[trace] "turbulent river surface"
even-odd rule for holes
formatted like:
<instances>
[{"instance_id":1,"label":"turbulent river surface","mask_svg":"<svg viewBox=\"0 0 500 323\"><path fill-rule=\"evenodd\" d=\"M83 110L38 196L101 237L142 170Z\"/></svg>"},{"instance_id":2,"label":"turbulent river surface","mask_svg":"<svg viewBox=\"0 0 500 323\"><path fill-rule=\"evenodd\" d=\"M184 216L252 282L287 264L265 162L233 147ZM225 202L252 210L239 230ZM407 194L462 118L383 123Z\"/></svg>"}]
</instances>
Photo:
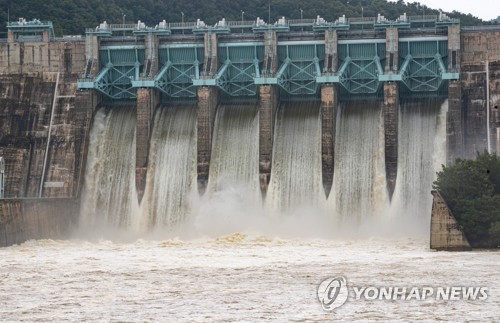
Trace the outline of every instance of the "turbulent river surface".
<instances>
[{"instance_id":1,"label":"turbulent river surface","mask_svg":"<svg viewBox=\"0 0 500 323\"><path fill-rule=\"evenodd\" d=\"M331 240L321 239L267 237L262 235L237 233L223 236L192 239L151 240L141 239L129 242L69 240L65 241L39 240L0 249L0 319L7 321L196 321L288 321L319 320L362 321L427 320L458 321L475 320L484 322L498 320L500 313L499 285L500 281L500 251L476 251L465 253L436 252L428 250L428 238L402 238L393 240L376 238ZM486 286L489 294L488 300L390 300L356 300L352 294L345 304L331 312L323 311L316 293L319 284L323 279L340 275L346 277L349 286L408 287Z\"/></svg>"}]
</instances>

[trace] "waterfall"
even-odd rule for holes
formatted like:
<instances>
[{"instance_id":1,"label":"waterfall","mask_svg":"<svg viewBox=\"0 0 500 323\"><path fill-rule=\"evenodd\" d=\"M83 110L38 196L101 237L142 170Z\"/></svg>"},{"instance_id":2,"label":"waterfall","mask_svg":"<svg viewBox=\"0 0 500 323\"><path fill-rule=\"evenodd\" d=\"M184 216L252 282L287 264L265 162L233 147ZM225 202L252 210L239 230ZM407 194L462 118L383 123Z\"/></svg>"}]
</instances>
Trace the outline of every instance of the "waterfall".
<instances>
[{"instance_id":1,"label":"waterfall","mask_svg":"<svg viewBox=\"0 0 500 323\"><path fill-rule=\"evenodd\" d=\"M197 155L197 105L182 105L158 108L152 132L145 192L140 210L135 192L135 110L130 107L103 108L96 114L91 132L81 210L81 222L83 227L144 228L177 227L190 215L194 222L188 223L207 227L241 224L259 221L264 228L266 219L254 215L263 215L258 172L259 158L259 123L257 103L221 105L218 109L214 126L209 180L205 196L201 198L196 193ZM398 173L392 205L389 205L385 176L384 149L384 134L381 102L355 101L340 104L337 113L334 177L332 191L328 200L329 213L338 221L330 229L347 224L355 226L390 219L417 221L421 228L427 226L432 200L430 193L435 173L446 160L446 118L447 104L438 99L420 99L402 102L399 114ZM282 103L278 111L275 127L271 178L264 206L273 214L320 214L326 201L322 183L321 164L321 122L319 101Z\"/></svg>"},{"instance_id":2,"label":"waterfall","mask_svg":"<svg viewBox=\"0 0 500 323\"><path fill-rule=\"evenodd\" d=\"M356 226L366 220L382 216L388 204L385 174L384 138L382 116L382 103L375 101L354 101L341 103L337 115L335 146L334 181L328 203L331 211L339 221L339 223Z\"/></svg>"},{"instance_id":3,"label":"waterfall","mask_svg":"<svg viewBox=\"0 0 500 323\"><path fill-rule=\"evenodd\" d=\"M170 107L160 107L156 113L154 127L152 133L145 193L141 207L143 214L142 226L147 228L152 227L166 227L181 224L189 213L188 194L190 190L196 182L197 152L196 123L197 117L196 106L179 105Z\"/></svg>"},{"instance_id":4,"label":"waterfall","mask_svg":"<svg viewBox=\"0 0 500 323\"><path fill-rule=\"evenodd\" d=\"M418 224L420 228L428 226L432 203L432 197L430 193L437 172L446 161L446 123L447 101L436 99L416 99L401 103L399 122L398 157L398 170L391 214L397 219L410 221L410 227Z\"/></svg>"},{"instance_id":5,"label":"waterfall","mask_svg":"<svg viewBox=\"0 0 500 323\"><path fill-rule=\"evenodd\" d=\"M213 194L219 191L223 191L230 187L238 187L244 195L240 197L249 199L253 202L260 201L259 166L259 130L258 108L257 104L240 104L238 105L221 105L218 110L214 129L210 168L208 188L209 194Z\"/></svg>"},{"instance_id":6,"label":"waterfall","mask_svg":"<svg viewBox=\"0 0 500 323\"><path fill-rule=\"evenodd\" d=\"M96 227L129 228L136 225L137 198L135 192L135 112L133 108L120 106L109 109L103 108L97 112L91 132L82 198L81 209L81 226L86 227Z\"/></svg>"},{"instance_id":7,"label":"waterfall","mask_svg":"<svg viewBox=\"0 0 500 323\"><path fill-rule=\"evenodd\" d=\"M218 107L214 128L209 175L209 179L206 192L199 201L193 224L195 228L204 234L230 234L235 232L249 230L257 224L258 219L262 214L262 201L259 180L259 127L258 108L257 103L251 104L232 104L222 105Z\"/></svg>"},{"instance_id":8,"label":"waterfall","mask_svg":"<svg viewBox=\"0 0 500 323\"><path fill-rule=\"evenodd\" d=\"M279 212L288 213L299 211L304 207L322 207L326 200L322 184L321 145L321 130L320 107L319 102L290 102L281 104L277 118L274 139L271 178L266 199L266 203L273 213Z\"/></svg>"}]
</instances>

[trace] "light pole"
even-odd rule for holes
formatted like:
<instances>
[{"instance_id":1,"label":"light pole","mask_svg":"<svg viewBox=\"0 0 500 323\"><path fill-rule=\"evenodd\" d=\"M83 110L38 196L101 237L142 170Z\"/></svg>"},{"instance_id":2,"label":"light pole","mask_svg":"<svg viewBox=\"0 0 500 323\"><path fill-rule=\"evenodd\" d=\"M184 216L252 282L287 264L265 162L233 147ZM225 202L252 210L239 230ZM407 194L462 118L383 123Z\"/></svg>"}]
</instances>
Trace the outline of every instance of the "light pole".
<instances>
[{"instance_id":1,"label":"light pole","mask_svg":"<svg viewBox=\"0 0 500 323\"><path fill-rule=\"evenodd\" d=\"M363 21L364 15L364 7L360 8L362 9L362 19ZM363 31L364 29L364 25L362 21L362 29Z\"/></svg>"},{"instance_id":2,"label":"light pole","mask_svg":"<svg viewBox=\"0 0 500 323\"><path fill-rule=\"evenodd\" d=\"M122 24L123 32L123 36L125 36L125 19L126 15L122 10Z\"/></svg>"},{"instance_id":3,"label":"light pole","mask_svg":"<svg viewBox=\"0 0 500 323\"><path fill-rule=\"evenodd\" d=\"M301 8L299 9L301 14L300 16L301 18L301 25L303 22L302 23L303 17L303 9ZM303 32L304 28L302 25L302 30Z\"/></svg>"},{"instance_id":4,"label":"light pole","mask_svg":"<svg viewBox=\"0 0 500 323\"><path fill-rule=\"evenodd\" d=\"M243 29L244 17L244 13L245 13L242 9L241 12L241 18L242 32L243 34Z\"/></svg>"},{"instance_id":5,"label":"light pole","mask_svg":"<svg viewBox=\"0 0 500 323\"><path fill-rule=\"evenodd\" d=\"M184 34L184 14L182 11L181 13L182 19L181 17L182 21L181 19L182 23L182 34Z\"/></svg>"},{"instance_id":6,"label":"light pole","mask_svg":"<svg viewBox=\"0 0 500 323\"><path fill-rule=\"evenodd\" d=\"M425 6L422 6L423 11L422 22L422 28L426 27L425 26Z\"/></svg>"}]
</instances>

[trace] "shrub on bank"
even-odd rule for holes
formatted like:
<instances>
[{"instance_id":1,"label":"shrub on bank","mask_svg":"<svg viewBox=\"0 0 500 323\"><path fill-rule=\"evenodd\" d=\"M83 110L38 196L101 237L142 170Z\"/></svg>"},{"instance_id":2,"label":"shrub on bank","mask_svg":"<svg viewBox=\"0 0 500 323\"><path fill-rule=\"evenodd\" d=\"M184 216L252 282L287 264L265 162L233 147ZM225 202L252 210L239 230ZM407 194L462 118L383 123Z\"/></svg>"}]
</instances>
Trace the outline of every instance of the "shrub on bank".
<instances>
[{"instance_id":1,"label":"shrub on bank","mask_svg":"<svg viewBox=\"0 0 500 323\"><path fill-rule=\"evenodd\" d=\"M477 155L476 160L465 160L459 159L451 165L443 167L441 171L437 173L437 178L432 187L441 193L456 218L459 225L463 230L472 247L484 247L488 248L500 246L500 156L486 152Z\"/></svg>"}]
</instances>

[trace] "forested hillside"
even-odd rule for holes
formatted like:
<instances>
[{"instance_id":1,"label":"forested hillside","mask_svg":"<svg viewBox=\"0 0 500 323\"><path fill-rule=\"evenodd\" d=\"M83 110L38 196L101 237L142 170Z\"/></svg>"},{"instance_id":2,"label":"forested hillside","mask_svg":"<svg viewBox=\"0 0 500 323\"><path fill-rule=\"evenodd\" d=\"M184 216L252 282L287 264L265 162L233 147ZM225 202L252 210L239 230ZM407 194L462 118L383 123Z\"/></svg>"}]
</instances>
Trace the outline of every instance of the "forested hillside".
<instances>
[{"instance_id":1,"label":"forested hillside","mask_svg":"<svg viewBox=\"0 0 500 323\"><path fill-rule=\"evenodd\" d=\"M109 23L122 23L124 14L126 23L134 23L138 20L144 21L148 25L155 25L164 18L169 22L181 22L183 12L185 21L195 21L199 18L211 24L224 17L228 20L240 20L244 10L244 20L253 20L258 16L267 20L269 3L271 3L271 20L275 21L280 15L289 18L300 18L302 9L304 18L315 18L318 14L330 21L334 20L344 14L348 17L375 17L379 13L393 20L405 12L409 15L438 14L438 10L426 7L417 2L407 3L401 0L395 3L382 0L309 0L305 1L295 0L105 0L0 0L0 27L4 38L6 30L5 25L8 20L17 20L19 16L30 20L34 18L53 21L57 35L68 34L83 34L86 27L93 27L105 20ZM463 25L473 25L485 23L477 18L456 12L448 13L452 17L460 18Z\"/></svg>"}]
</instances>

